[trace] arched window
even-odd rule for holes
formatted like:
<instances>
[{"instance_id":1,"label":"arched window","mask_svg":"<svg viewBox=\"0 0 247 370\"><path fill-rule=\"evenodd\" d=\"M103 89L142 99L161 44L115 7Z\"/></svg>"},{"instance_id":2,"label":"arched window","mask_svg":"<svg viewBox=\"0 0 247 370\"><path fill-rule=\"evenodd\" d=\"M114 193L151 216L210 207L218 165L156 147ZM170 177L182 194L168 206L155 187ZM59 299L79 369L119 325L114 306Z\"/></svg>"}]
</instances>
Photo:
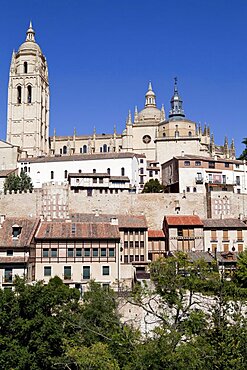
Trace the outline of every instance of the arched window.
<instances>
[{"instance_id":1,"label":"arched window","mask_svg":"<svg viewBox=\"0 0 247 370\"><path fill-rule=\"evenodd\" d=\"M122 167L121 170L121 176L125 176L125 168Z\"/></svg>"},{"instance_id":2,"label":"arched window","mask_svg":"<svg viewBox=\"0 0 247 370\"><path fill-rule=\"evenodd\" d=\"M87 145L83 145L83 153L87 153Z\"/></svg>"},{"instance_id":3,"label":"arched window","mask_svg":"<svg viewBox=\"0 0 247 370\"><path fill-rule=\"evenodd\" d=\"M67 146L63 146L63 154L67 154Z\"/></svg>"},{"instance_id":4,"label":"arched window","mask_svg":"<svg viewBox=\"0 0 247 370\"><path fill-rule=\"evenodd\" d=\"M103 151L101 146L100 148L100 152L102 152Z\"/></svg>"},{"instance_id":5,"label":"arched window","mask_svg":"<svg viewBox=\"0 0 247 370\"><path fill-rule=\"evenodd\" d=\"M67 179L68 173L68 171L66 169L64 172L64 178Z\"/></svg>"},{"instance_id":6,"label":"arched window","mask_svg":"<svg viewBox=\"0 0 247 370\"><path fill-rule=\"evenodd\" d=\"M28 66L27 62L24 62L24 73L27 73L28 71Z\"/></svg>"},{"instance_id":7,"label":"arched window","mask_svg":"<svg viewBox=\"0 0 247 370\"><path fill-rule=\"evenodd\" d=\"M175 137L179 137L179 131L175 131Z\"/></svg>"},{"instance_id":8,"label":"arched window","mask_svg":"<svg viewBox=\"0 0 247 370\"><path fill-rule=\"evenodd\" d=\"M103 152L107 152L107 145L105 143L103 146Z\"/></svg>"},{"instance_id":9,"label":"arched window","mask_svg":"<svg viewBox=\"0 0 247 370\"><path fill-rule=\"evenodd\" d=\"M32 101L32 88L29 84L27 88L27 94L28 92L27 97L27 103L29 103L29 105Z\"/></svg>"},{"instance_id":10,"label":"arched window","mask_svg":"<svg viewBox=\"0 0 247 370\"><path fill-rule=\"evenodd\" d=\"M51 179L54 179L54 171L51 171Z\"/></svg>"},{"instance_id":11,"label":"arched window","mask_svg":"<svg viewBox=\"0 0 247 370\"><path fill-rule=\"evenodd\" d=\"M96 169L93 169L93 173L96 173Z\"/></svg>"},{"instance_id":12,"label":"arched window","mask_svg":"<svg viewBox=\"0 0 247 370\"><path fill-rule=\"evenodd\" d=\"M22 89L21 86L18 86L17 89L17 103L20 104L21 104L22 96L21 97L22 93Z\"/></svg>"},{"instance_id":13,"label":"arched window","mask_svg":"<svg viewBox=\"0 0 247 370\"><path fill-rule=\"evenodd\" d=\"M82 173L82 171L83 170L79 169L78 173Z\"/></svg>"},{"instance_id":14,"label":"arched window","mask_svg":"<svg viewBox=\"0 0 247 370\"><path fill-rule=\"evenodd\" d=\"M107 168L107 174L110 175L110 168Z\"/></svg>"},{"instance_id":15,"label":"arched window","mask_svg":"<svg viewBox=\"0 0 247 370\"><path fill-rule=\"evenodd\" d=\"M192 136L192 132L190 130L188 133L189 138L190 137Z\"/></svg>"}]
</instances>

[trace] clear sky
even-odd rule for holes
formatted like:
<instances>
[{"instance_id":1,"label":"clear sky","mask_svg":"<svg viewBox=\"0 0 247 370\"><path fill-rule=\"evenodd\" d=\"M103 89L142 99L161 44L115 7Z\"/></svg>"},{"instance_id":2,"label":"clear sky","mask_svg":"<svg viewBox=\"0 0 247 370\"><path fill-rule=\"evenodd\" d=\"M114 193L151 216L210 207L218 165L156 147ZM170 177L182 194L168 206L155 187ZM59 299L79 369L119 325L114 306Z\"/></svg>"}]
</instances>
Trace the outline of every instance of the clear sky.
<instances>
[{"instance_id":1,"label":"clear sky","mask_svg":"<svg viewBox=\"0 0 247 370\"><path fill-rule=\"evenodd\" d=\"M223 144L224 136L235 139L238 154L243 150L242 139L247 136L246 128L247 90L247 0L241 0L86 0L0 0L0 138L6 139L7 93L8 76L12 50L16 50L25 39L25 33L31 19L36 33L36 39L48 60L51 100L50 135L55 127L58 135L71 135L75 126L78 134L91 134L95 125L98 134L112 132L115 123L119 134L123 130L129 108L133 114L135 104L140 111L144 105L144 96L150 79L156 92L158 107L163 103L168 114L173 87L173 78L177 75L179 90L184 102L184 108L187 118L198 122L210 124L217 144Z\"/></svg>"}]
</instances>

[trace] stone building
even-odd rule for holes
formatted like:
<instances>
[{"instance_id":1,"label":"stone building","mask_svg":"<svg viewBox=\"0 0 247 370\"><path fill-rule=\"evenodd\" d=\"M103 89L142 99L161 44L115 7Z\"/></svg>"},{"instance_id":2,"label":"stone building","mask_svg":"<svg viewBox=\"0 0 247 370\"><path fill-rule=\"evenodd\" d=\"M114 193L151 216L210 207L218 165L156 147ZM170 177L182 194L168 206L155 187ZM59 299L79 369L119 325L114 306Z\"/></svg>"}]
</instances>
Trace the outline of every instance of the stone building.
<instances>
[{"instance_id":1,"label":"stone building","mask_svg":"<svg viewBox=\"0 0 247 370\"><path fill-rule=\"evenodd\" d=\"M35 33L30 22L25 42L20 46L17 52L13 52L10 68L8 92L8 107L7 130L7 142L19 147L24 156L36 156L49 154L49 90L48 71L46 59L39 46L35 41Z\"/></svg>"}]
</instances>

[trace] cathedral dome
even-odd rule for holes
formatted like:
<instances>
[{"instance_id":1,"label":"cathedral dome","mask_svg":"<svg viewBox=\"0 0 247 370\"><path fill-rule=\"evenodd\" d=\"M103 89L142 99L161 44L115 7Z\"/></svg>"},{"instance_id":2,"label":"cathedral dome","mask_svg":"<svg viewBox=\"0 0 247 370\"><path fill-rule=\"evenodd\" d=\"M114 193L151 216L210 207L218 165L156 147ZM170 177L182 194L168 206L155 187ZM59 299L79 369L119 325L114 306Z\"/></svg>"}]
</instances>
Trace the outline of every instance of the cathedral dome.
<instances>
[{"instance_id":1,"label":"cathedral dome","mask_svg":"<svg viewBox=\"0 0 247 370\"><path fill-rule=\"evenodd\" d=\"M28 29L26 33L26 40L19 48L18 52L30 52L34 51L36 54L37 50L39 53L42 53L40 48L38 44L35 41L35 32L32 27L32 24L31 21Z\"/></svg>"},{"instance_id":2,"label":"cathedral dome","mask_svg":"<svg viewBox=\"0 0 247 370\"><path fill-rule=\"evenodd\" d=\"M41 50L39 46L36 42L30 41L26 41L20 46L18 51L20 52L21 51L35 51L35 52L37 51L41 53Z\"/></svg>"},{"instance_id":3,"label":"cathedral dome","mask_svg":"<svg viewBox=\"0 0 247 370\"><path fill-rule=\"evenodd\" d=\"M141 111L139 112L138 116L138 120L141 121L151 120L160 121L161 117L161 112L158 108L154 107L146 107Z\"/></svg>"}]
</instances>

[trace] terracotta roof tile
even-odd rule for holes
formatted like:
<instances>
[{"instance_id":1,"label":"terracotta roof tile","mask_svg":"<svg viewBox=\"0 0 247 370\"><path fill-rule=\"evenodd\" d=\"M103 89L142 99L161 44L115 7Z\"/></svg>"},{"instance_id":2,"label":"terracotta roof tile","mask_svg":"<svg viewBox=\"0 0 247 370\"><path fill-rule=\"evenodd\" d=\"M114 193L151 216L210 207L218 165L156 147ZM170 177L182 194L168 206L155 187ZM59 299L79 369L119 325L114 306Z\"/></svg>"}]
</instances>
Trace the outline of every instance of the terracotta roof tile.
<instances>
[{"instance_id":1,"label":"terracotta roof tile","mask_svg":"<svg viewBox=\"0 0 247 370\"><path fill-rule=\"evenodd\" d=\"M20 247L29 246L32 238L39 224L39 220L35 218L25 218L9 217L2 223L2 227L0 229L0 247L7 247L16 248ZM13 238L12 233L12 225L17 225L21 227L21 232L18 238Z\"/></svg>"},{"instance_id":2,"label":"terracotta roof tile","mask_svg":"<svg viewBox=\"0 0 247 370\"><path fill-rule=\"evenodd\" d=\"M53 221L43 221L40 225L39 229L36 235L36 239L119 239L119 233L118 226L107 223L85 223L81 222Z\"/></svg>"},{"instance_id":3,"label":"terracotta roof tile","mask_svg":"<svg viewBox=\"0 0 247 370\"><path fill-rule=\"evenodd\" d=\"M164 234L163 230L153 230L149 229L148 232L148 238L165 238L165 234Z\"/></svg>"},{"instance_id":4,"label":"terracotta roof tile","mask_svg":"<svg viewBox=\"0 0 247 370\"><path fill-rule=\"evenodd\" d=\"M71 218L72 222L94 222L98 223L105 222L110 222L112 218L114 218L118 219L118 224L120 229L123 228L142 228L147 229L147 222L145 216L141 215L133 215L111 214L100 214L96 216L95 214L86 214L74 213L76 214L71 214Z\"/></svg>"},{"instance_id":5,"label":"terracotta roof tile","mask_svg":"<svg viewBox=\"0 0 247 370\"><path fill-rule=\"evenodd\" d=\"M165 216L165 222L170 226L203 226L203 223L199 216L195 215L181 215L177 216Z\"/></svg>"},{"instance_id":6,"label":"terracotta roof tile","mask_svg":"<svg viewBox=\"0 0 247 370\"><path fill-rule=\"evenodd\" d=\"M236 228L247 229L247 225L241 220L236 218L229 218L227 219L207 219L203 220L204 228Z\"/></svg>"}]
</instances>

